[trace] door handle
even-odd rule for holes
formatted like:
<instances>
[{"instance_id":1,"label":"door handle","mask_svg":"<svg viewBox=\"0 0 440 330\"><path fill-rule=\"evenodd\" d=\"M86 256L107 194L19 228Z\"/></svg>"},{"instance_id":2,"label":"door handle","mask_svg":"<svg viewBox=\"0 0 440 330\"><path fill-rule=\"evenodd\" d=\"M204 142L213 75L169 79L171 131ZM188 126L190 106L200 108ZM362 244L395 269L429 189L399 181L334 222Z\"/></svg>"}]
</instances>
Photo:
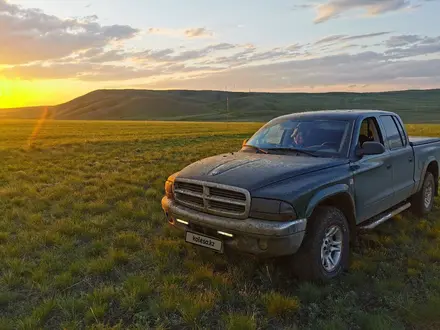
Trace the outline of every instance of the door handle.
<instances>
[{"instance_id":1,"label":"door handle","mask_svg":"<svg viewBox=\"0 0 440 330\"><path fill-rule=\"evenodd\" d=\"M389 164L385 167L388 169L390 169L392 166L393 165Z\"/></svg>"},{"instance_id":2,"label":"door handle","mask_svg":"<svg viewBox=\"0 0 440 330\"><path fill-rule=\"evenodd\" d=\"M412 159L414 158L410 157L408 158L409 162L412 162L414 160Z\"/></svg>"}]
</instances>

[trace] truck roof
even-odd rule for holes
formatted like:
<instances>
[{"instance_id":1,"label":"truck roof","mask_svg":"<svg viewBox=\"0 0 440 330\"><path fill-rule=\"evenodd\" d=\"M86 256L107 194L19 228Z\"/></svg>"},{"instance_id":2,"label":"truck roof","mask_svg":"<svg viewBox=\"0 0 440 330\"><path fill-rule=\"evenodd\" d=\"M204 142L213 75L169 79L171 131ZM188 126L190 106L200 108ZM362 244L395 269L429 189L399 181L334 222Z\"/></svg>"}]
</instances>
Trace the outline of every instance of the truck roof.
<instances>
[{"instance_id":1,"label":"truck roof","mask_svg":"<svg viewBox=\"0 0 440 330\"><path fill-rule=\"evenodd\" d=\"M332 119L349 120L353 120L361 116L366 116L370 115L374 116L379 115L395 115L395 113L387 111L382 110L356 109L336 109L334 110L324 110L308 111L289 114L283 116L277 117L279 118L292 119L296 118L309 119Z\"/></svg>"}]
</instances>

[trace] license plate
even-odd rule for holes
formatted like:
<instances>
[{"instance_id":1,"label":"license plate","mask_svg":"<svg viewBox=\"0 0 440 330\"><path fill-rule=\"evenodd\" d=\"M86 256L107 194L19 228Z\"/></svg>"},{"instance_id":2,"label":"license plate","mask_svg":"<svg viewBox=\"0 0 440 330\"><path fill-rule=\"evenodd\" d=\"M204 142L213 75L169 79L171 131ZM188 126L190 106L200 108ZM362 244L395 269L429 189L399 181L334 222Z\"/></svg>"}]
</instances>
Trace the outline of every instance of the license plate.
<instances>
[{"instance_id":1,"label":"license plate","mask_svg":"<svg viewBox=\"0 0 440 330\"><path fill-rule=\"evenodd\" d=\"M223 252L223 242L220 240L210 237L187 231L186 234L186 242L190 243L204 247L214 250L218 252Z\"/></svg>"}]
</instances>

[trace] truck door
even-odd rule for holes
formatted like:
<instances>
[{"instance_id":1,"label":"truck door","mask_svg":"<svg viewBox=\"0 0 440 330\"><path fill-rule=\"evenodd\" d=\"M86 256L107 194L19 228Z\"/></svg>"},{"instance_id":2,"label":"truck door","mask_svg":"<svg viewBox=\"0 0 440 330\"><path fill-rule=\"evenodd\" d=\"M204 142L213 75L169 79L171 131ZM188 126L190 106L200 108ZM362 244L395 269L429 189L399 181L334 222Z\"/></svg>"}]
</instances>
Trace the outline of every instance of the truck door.
<instances>
[{"instance_id":1,"label":"truck door","mask_svg":"<svg viewBox=\"0 0 440 330\"><path fill-rule=\"evenodd\" d=\"M354 184L355 188L357 217L359 222L363 221L384 211L392 206L393 196L393 188L392 163L390 156L390 152L386 149L385 153L377 155L366 155L351 164L353 174ZM360 145L366 141L375 141L384 144L384 138L377 121L375 117L370 117L364 119L361 125L357 140Z\"/></svg>"},{"instance_id":2,"label":"truck door","mask_svg":"<svg viewBox=\"0 0 440 330\"><path fill-rule=\"evenodd\" d=\"M409 144L408 140L401 124L397 117L392 115L381 115L380 120L384 129L387 139L387 143L386 148L389 150L392 161L393 183L394 193L393 200L393 204L397 204L408 198L411 194L414 184L414 168L415 164L412 147Z\"/></svg>"}]
</instances>

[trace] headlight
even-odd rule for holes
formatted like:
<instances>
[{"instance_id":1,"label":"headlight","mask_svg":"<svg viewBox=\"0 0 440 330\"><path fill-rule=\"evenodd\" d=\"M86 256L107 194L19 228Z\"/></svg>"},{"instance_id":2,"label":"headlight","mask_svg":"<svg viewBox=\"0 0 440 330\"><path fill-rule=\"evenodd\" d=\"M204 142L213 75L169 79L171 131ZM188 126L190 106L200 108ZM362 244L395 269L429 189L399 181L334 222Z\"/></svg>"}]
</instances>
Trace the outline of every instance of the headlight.
<instances>
[{"instance_id":1,"label":"headlight","mask_svg":"<svg viewBox=\"0 0 440 330\"><path fill-rule=\"evenodd\" d=\"M261 198L252 198L252 201L250 213L250 217L259 219L277 221L291 221L296 219L297 217L296 213L292 205L286 202L278 200L265 199Z\"/></svg>"},{"instance_id":2,"label":"headlight","mask_svg":"<svg viewBox=\"0 0 440 330\"><path fill-rule=\"evenodd\" d=\"M174 198L174 182L176 175L177 177L178 172L175 173L169 176L165 183L165 193L167 198L172 199Z\"/></svg>"}]
</instances>

